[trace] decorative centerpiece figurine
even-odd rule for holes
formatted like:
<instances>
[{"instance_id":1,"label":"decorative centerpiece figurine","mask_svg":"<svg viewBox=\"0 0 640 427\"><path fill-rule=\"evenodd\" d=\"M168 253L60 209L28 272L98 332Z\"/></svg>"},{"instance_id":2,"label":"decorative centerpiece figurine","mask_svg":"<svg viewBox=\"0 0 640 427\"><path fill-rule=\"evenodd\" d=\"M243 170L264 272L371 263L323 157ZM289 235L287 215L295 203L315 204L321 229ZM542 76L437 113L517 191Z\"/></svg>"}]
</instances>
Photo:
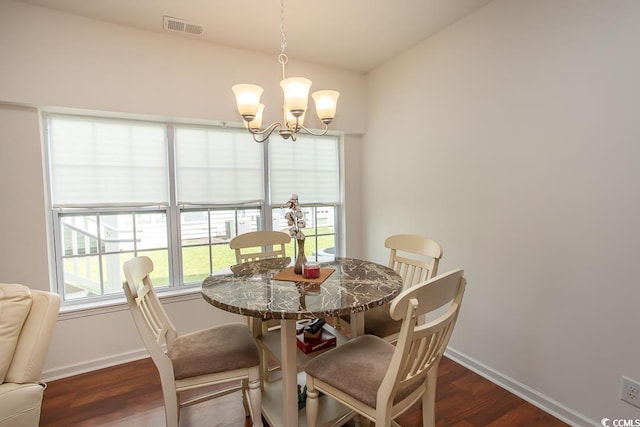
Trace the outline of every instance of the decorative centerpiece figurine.
<instances>
[{"instance_id":1,"label":"decorative centerpiece figurine","mask_svg":"<svg viewBox=\"0 0 640 427\"><path fill-rule=\"evenodd\" d=\"M303 266L306 262L306 257L304 251L305 236L301 229L305 228L306 224L302 210L299 205L298 200L298 194L292 194L291 198L286 204L287 209L285 216L288 222L290 236L296 238L298 249L298 254L295 261L294 270L295 274L302 274Z\"/></svg>"}]
</instances>

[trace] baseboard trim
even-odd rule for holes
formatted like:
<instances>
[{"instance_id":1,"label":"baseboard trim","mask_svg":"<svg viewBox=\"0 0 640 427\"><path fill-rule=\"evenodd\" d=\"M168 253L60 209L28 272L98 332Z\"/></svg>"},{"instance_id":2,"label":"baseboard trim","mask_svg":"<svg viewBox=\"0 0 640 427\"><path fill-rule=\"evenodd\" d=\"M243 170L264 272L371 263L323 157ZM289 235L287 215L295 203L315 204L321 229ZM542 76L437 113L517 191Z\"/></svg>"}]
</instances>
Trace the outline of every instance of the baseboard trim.
<instances>
[{"instance_id":1,"label":"baseboard trim","mask_svg":"<svg viewBox=\"0 0 640 427\"><path fill-rule=\"evenodd\" d=\"M574 427L599 426L601 425L595 422L531 388L507 376L456 350L449 347L445 352L445 356L514 394L557 418Z\"/></svg>"},{"instance_id":2,"label":"baseboard trim","mask_svg":"<svg viewBox=\"0 0 640 427\"><path fill-rule=\"evenodd\" d=\"M144 349L135 351L92 360L73 365L69 365L48 370L44 370L42 374L42 381L48 382L85 373L122 364L149 357L149 353Z\"/></svg>"}]
</instances>

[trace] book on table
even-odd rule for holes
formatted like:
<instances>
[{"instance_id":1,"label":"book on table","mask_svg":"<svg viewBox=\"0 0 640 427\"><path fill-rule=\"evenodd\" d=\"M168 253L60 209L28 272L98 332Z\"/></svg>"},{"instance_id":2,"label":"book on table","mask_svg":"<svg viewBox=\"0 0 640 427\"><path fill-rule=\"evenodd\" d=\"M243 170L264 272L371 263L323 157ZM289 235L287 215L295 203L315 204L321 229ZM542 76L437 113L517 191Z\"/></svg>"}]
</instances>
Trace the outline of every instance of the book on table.
<instances>
[{"instance_id":1,"label":"book on table","mask_svg":"<svg viewBox=\"0 0 640 427\"><path fill-rule=\"evenodd\" d=\"M298 348L306 354L334 347L336 346L336 337L331 333L323 328L318 338L305 337L305 333L298 334L296 338Z\"/></svg>"}]
</instances>

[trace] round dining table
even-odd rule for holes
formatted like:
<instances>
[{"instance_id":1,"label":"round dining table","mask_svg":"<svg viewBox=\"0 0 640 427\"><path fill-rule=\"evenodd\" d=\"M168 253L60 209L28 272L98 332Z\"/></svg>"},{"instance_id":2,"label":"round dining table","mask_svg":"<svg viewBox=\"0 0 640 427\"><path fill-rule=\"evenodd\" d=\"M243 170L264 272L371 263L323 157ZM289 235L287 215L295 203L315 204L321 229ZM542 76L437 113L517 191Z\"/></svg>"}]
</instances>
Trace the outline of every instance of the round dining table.
<instances>
[{"instance_id":1,"label":"round dining table","mask_svg":"<svg viewBox=\"0 0 640 427\"><path fill-rule=\"evenodd\" d=\"M299 417L304 419L304 411L298 412L298 357L312 357L297 350L296 339L296 322L301 319L334 318L345 315L351 315L350 332L351 337L364 334L364 312L391 301L402 290L402 277L391 268L370 261L338 257L333 261L320 264L320 278L306 279L301 275L294 275L288 258L278 258L255 261L231 266L231 274L211 275L205 279L202 286L202 296L211 305L229 312L250 317L254 335L259 341L264 340L261 325L261 320L280 319L279 348L282 379L275 384L265 382L263 390L263 414L270 424L286 427L295 427L299 425ZM344 414L337 410L336 414L325 413L327 422L333 422ZM327 403L326 412L334 412Z\"/></svg>"}]
</instances>

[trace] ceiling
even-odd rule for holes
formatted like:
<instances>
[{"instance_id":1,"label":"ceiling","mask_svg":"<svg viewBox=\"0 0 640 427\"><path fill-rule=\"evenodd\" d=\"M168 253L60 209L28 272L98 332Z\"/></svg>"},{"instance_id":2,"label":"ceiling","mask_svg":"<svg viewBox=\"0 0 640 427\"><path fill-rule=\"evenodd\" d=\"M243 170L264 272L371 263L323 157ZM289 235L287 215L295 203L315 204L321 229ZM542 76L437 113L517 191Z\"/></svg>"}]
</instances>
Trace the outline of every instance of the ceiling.
<instances>
[{"instance_id":1,"label":"ceiling","mask_svg":"<svg viewBox=\"0 0 640 427\"><path fill-rule=\"evenodd\" d=\"M492 0L287 0L284 6L284 28L287 42L286 53L291 58L365 73L487 3ZM221 45L276 55L280 54L280 25L281 3L277 0L16 0L104 21L151 31L169 33L181 37L189 37ZM164 15L181 19L203 27L203 32L199 36L168 31L163 28Z\"/></svg>"}]
</instances>

